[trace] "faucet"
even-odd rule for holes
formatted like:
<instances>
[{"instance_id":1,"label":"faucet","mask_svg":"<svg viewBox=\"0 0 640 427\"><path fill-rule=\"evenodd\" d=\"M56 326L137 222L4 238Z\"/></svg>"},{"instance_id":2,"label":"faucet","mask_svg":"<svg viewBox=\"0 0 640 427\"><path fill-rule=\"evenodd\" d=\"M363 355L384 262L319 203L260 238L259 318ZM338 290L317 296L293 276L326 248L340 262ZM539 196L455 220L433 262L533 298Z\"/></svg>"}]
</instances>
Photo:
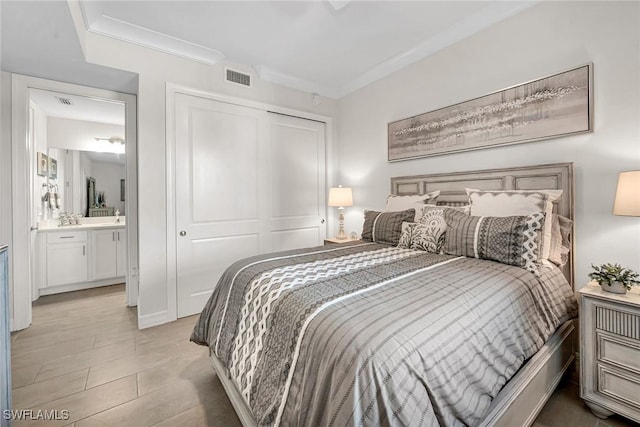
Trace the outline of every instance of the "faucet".
<instances>
[{"instance_id":1,"label":"faucet","mask_svg":"<svg viewBox=\"0 0 640 427\"><path fill-rule=\"evenodd\" d=\"M120 222L120 217L119 219L120 213L121 212L117 209L116 208L115 215L116 219L115 222L118 223Z\"/></svg>"}]
</instances>

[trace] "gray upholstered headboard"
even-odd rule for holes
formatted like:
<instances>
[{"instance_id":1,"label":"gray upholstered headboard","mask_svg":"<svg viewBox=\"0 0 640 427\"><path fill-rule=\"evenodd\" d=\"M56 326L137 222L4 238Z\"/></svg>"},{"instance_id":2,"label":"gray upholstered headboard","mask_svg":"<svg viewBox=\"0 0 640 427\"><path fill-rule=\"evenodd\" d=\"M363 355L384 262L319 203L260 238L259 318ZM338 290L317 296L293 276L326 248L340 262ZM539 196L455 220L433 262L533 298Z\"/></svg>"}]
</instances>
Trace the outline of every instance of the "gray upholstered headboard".
<instances>
[{"instance_id":1,"label":"gray upholstered headboard","mask_svg":"<svg viewBox=\"0 0 640 427\"><path fill-rule=\"evenodd\" d=\"M438 201L438 205L457 205L469 203L465 188L473 188L485 190L522 190L559 189L563 190L562 196L554 205L554 212L564 216L574 221L574 198L573 163L559 163L542 165L499 169L408 176L391 178L391 193L397 195L404 195L423 194L437 190L441 191ZM569 283L574 286L574 276L573 269L574 249L573 242L568 264L563 269Z\"/></svg>"}]
</instances>

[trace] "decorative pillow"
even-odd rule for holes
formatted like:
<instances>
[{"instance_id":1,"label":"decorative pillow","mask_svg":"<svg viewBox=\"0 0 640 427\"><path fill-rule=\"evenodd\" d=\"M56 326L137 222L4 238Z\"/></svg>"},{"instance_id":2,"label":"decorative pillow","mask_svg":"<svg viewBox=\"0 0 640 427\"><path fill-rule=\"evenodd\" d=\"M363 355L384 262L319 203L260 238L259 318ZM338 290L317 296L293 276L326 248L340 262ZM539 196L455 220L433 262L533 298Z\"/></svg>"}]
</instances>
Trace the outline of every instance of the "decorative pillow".
<instances>
[{"instance_id":1,"label":"decorative pillow","mask_svg":"<svg viewBox=\"0 0 640 427\"><path fill-rule=\"evenodd\" d=\"M562 194L562 190L535 190L531 191L525 190L487 191L466 188L471 206L470 214L474 216L513 216L530 215L537 212L544 212L545 218L541 248L541 257L545 260L549 258L551 242L551 234L553 202L559 199Z\"/></svg>"},{"instance_id":2,"label":"decorative pillow","mask_svg":"<svg viewBox=\"0 0 640 427\"><path fill-rule=\"evenodd\" d=\"M447 226L443 213L445 209L454 209L464 213L466 207L451 207L431 205L424 205L421 216L417 222L423 226L418 229L415 227L410 231L412 236L419 232L419 238L422 243L417 243L411 248L425 250L432 253L441 253Z\"/></svg>"},{"instance_id":3,"label":"decorative pillow","mask_svg":"<svg viewBox=\"0 0 640 427\"><path fill-rule=\"evenodd\" d=\"M387 198L386 205L384 211L387 212L392 212L401 211L409 209L415 209L416 213L414 221L417 221L420 217L422 213L422 209L427 201L434 202L441 192L439 190L422 195L417 195L403 196L389 195Z\"/></svg>"},{"instance_id":4,"label":"decorative pillow","mask_svg":"<svg viewBox=\"0 0 640 427\"><path fill-rule=\"evenodd\" d=\"M402 230L398 245L399 247L420 250L432 253L440 253L444 239L444 232L439 232L439 224L434 227L424 224L412 222L402 222ZM446 222L445 225L445 231L446 229Z\"/></svg>"},{"instance_id":5,"label":"decorative pillow","mask_svg":"<svg viewBox=\"0 0 640 427\"><path fill-rule=\"evenodd\" d=\"M545 214L540 211L527 216L491 217L468 216L454 210L448 209L443 213L448 226L445 236L444 253L490 260L521 267L539 276L538 268L540 236L544 222Z\"/></svg>"},{"instance_id":6,"label":"decorative pillow","mask_svg":"<svg viewBox=\"0 0 640 427\"><path fill-rule=\"evenodd\" d=\"M571 248L571 241L570 237L572 228L572 221L566 217L553 213L552 218L551 243L549 260L558 266L562 268L568 261Z\"/></svg>"},{"instance_id":7,"label":"decorative pillow","mask_svg":"<svg viewBox=\"0 0 640 427\"><path fill-rule=\"evenodd\" d=\"M363 228L361 239L363 240L389 244L397 246L400 238L403 222L412 222L415 216L415 209L408 209L408 210L397 212L383 212L365 210L364 214L365 218Z\"/></svg>"}]
</instances>

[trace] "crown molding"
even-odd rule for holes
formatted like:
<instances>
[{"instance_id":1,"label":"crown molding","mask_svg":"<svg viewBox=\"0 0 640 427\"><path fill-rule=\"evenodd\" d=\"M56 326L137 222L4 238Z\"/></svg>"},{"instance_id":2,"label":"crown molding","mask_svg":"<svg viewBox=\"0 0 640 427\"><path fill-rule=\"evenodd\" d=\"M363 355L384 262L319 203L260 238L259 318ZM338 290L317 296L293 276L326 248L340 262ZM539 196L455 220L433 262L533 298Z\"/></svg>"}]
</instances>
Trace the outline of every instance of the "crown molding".
<instances>
[{"instance_id":1,"label":"crown molding","mask_svg":"<svg viewBox=\"0 0 640 427\"><path fill-rule=\"evenodd\" d=\"M215 64L225 58L222 52L194 43L137 25L103 14L99 7L99 2L84 1L80 3L82 8L84 21L87 31L127 42L206 64Z\"/></svg>"},{"instance_id":2,"label":"crown molding","mask_svg":"<svg viewBox=\"0 0 640 427\"><path fill-rule=\"evenodd\" d=\"M319 94L325 97L336 99L338 96L336 89L328 86L322 85L318 83L293 76L272 69L262 65L257 65L253 67L256 71L260 79L284 86L306 92Z\"/></svg>"},{"instance_id":3,"label":"crown molding","mask_svg":"<svg viewBox=\"0 0 640 427\"><path fill-rule=\"evenodd\" d=\"M414 47L384 61L357 77L340 86L328 86L281 72L263 65L253 65L260 79L287 87L336 99L346 96L360 89L477 33L499 22L517 14L537 4L543 0L515 1L507 1L494 3L465 18ZM103 14L98 2L80 0L80 4L87 31L117 39L206 64L217 64L225 58L222 52L140 26Z\"/></svg>"}]
</instances>

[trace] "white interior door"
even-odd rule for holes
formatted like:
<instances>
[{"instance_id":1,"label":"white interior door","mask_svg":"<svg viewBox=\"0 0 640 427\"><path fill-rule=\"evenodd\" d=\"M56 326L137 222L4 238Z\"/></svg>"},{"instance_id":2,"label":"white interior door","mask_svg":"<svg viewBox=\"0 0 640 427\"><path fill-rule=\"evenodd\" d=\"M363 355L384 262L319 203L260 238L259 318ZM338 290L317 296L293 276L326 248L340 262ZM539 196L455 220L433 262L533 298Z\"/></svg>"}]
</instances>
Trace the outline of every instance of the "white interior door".
<instances>
[{"instance_id":1,"label":"white interior door","mask_svg":"<svg viewBox=\"0 0 640 427\"><path fill-rule=\"evenodd\" d=\"M273 113L269 113L271 203L269 229L271 235L272 251L276 251L320 245L326 236L325 169L325 123Z\"/></svg>"},{"instance_id":2,"label":"white interior door","mask_svg":"<svg viewBox=\"0 0 640 427\"><path fill-rule=\"evenodd\" d=\"M265 163L268 132L265 111L178 93L175 99L176 190L177 268L177 294L178 318L199 312L206 302L223 271L234 261L269 250L265 213L261 208L267 204L267 167Z\"/></svg>"}]
</instances>

